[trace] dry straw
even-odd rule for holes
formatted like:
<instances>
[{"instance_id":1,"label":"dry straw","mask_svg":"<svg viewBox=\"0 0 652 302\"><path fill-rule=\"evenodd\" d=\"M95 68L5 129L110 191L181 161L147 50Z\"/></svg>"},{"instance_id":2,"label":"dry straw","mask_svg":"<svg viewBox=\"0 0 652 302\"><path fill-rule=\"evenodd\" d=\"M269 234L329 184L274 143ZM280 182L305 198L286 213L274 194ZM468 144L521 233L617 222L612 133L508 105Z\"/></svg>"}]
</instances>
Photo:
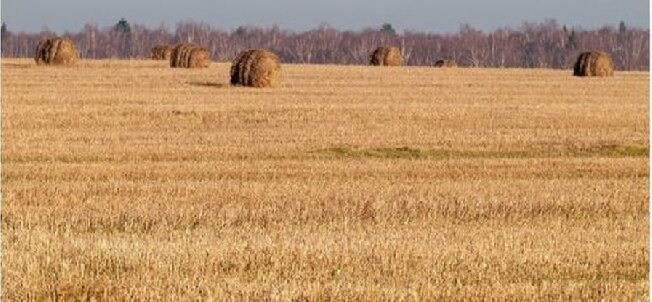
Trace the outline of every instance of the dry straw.
<instances>
[{"instance_id":1,"label":"dry straw","mask_svg":"<svg viewBox=\"0 0 652 302\"><path fill-rule=\"evenodd\" d=\"M168 45L155 45L151 50L151 54L150 58L154 60L169 60L171 57L172 50L172 46Z\"/></svg>"},{"instance_id":2,"label":"dry straw","mask_svg":"<svg viewBox=\"0 0 652 302\"><path fill-rule=\"evenodd\" d=\"M74 63L77 59L78 55L73 42L70 38L65 38L57 37L55 38L49 38L40 41L36 49L35 60L38 65L69 65Z\"/></svg>"},{"instance_id":3,"label":"dry straw","mask_svg":"<svg viewBox=\"0 0 652 302\"><path fill-rule=\"evenodd\" d=\"M400 66L402 63L402 59L400 50L397 47L383 46L376 49L371 56L370 65L377 66Z\"/></svg>"},{"instance_id":4,"label":"dry straw","mask_svg":"<svg viewBox=\"0 0 652 302\"><path fill-rule=\"evenodd\" d=\"M197 44L185 43L178 44L172 51L170 58L170 66L174 68L204 68L209 67L211 62L209 52L201 46Z\"/></svg>"},{"instance_id":5,"label":"dry straw","mask_svg":"<svg viewBox=\"0 0 652 302\"><path fill-rule=\"evenodd\" d=\"M443 67L447 67L451 68L453 67L457 67L457 65L455 61L446 59L442 59L435 62L434 67L442 68Z\"/></svg>"},{"instance_id":6,"label":"dry straw","mask_svg":"<svg viewBox=\"0 0 652 302\"><path fill-rule=\"evenodd\" d=\"M278 57L273 53L266 50L258 49L251 49L240 53L235 59L232 65L230 73L230 81L232 85L252 87L277 87L280 83L279 77L281 66Z\"/></svg>"},{"instance_id":7,"label":"dry straw","mask_svg":"<svg viewBox=\"0 0 652 302\"><path fill-rule=\"evenodd\" d=\"M595 51L583 52L585 53L580 54L574 66L574 76L596 76L600 77L613 76L614 64L612 59L609 54L603 52Z\"/></svg>"}]
</instances>

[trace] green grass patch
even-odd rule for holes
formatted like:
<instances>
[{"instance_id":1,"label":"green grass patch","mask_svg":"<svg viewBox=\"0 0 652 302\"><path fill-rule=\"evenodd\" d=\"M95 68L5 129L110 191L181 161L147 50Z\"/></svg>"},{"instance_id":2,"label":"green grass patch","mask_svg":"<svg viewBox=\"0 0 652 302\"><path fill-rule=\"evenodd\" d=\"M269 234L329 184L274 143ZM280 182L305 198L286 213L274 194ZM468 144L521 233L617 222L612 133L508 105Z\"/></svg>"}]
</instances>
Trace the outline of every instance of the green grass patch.
<instances>
[{"instance_id":1,"label":"green grass patch","mask_svg":"<svg viewBox=\"0 0 652 302\"><path fill-rule=\"evenodd\" d=\"M589 148L581 151L589 156L610 157L649 157L649 147L645 146L629 145L631 146L605 145L606 146L601 146Z\"/></svg>"},{"instance_id":2,"label":"green grass patch","mask_svg":"<svg viewBox=\"0 0 652 302\"><path fill-rule=\"evenodd\" d=\"M399 159L430 159L479 158L568 158L591 157L649 157L649 148L645 146L629 145L631 146L605 145L586 148L571 148L559 150L538 150L498 151L467 151L436 149L425 149L406 147L388 148L390 147L376 148L365 148L337 147L317 150L309 153L329 156L339 158L364 158Z\"/></svg>"},{"instance_id":3,"label":"green grass patch","mask_svg":"<svg viewBox=\"0 0 652 302\"><path fill-rule=\"evenodd\" d=\"M339 157L368 158L386 158L401 159L399 158L414 159L441 158L446 158L451 157L451 152L443 150L430 150L406 147L392 148L378 148L358 149L346 147L338 147L320 150L317 150L316 153L325 154L330 154Z\"/></svg>"}]
</instances>

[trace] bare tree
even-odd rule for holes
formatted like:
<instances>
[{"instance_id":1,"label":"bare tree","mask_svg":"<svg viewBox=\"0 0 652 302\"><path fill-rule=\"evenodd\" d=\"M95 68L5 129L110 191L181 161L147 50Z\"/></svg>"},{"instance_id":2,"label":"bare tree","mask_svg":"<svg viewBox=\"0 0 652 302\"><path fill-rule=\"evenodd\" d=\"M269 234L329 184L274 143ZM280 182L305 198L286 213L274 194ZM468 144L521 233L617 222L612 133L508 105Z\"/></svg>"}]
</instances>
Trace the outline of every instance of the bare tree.
<instances>
[{"instance_id":1,"label":"bare tree","mask_svg":"<svg viewBox=\"0 0 652 302\"><path fill-rule=\"evenodd\" d=\"M101 28L94 24L87 24L77 33L64 33L75 40L80 55L85 58L140 58L148 56L149 50L153 45L189 42L201 44L209 50L214 60L230 61L242 50L253 48L265 48L276 52L283 62L330 64L368 64L370 53L378 46L389 44L400 48L406 65L432 65L436 60L444 58L456 60L461 66L569 68L580 52L586 50L600 50L612 53L618 70L649 70L649 29L632 28L621 22L617 27L611 26L588 30L577 27L569 28L551 20L540 23L525 23L517 29L507 28L498 29L491 32L482 32L467 24L460 27L459 33L443 34L409 31L398 34L390 24L358 31L339 31L325 24L310 30L299 32L283 30L276 26L264 28L249 26L242 26L228 32L201 22L186 21L177 23L173 31L163 26L151 29L140 24L131 24L123 19L112 26ZM2 56L7 57L32 57L36 45L40 39L57 35L45 27L40 33L17 33L5 26L2 32Z\"/></svg>"}]
</instances>

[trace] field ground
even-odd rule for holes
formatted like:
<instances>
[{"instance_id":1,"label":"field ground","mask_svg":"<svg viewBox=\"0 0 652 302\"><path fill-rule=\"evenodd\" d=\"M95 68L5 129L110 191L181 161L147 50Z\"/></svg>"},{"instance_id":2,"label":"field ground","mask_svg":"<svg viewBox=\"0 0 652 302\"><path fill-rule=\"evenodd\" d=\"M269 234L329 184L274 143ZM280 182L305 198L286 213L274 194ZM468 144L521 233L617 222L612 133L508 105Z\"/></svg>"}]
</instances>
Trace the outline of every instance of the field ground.
<instances>
[{"instance_id":1,"label":"field ground","mask_svg":"<svg viewBox=\"0 0 652 302\"><path fill-rule=\"evenodd\" d=\"M407 301L420 300L591 300L648 301L648 221L649 175L648 73L617 72L614 78L574 78L570 71L499 69L376 68L361 66L283 66L282 87L275 89L248 89L228 86L229 63L216 63L204 70L171 70L161 61L82 61L75 67L36 67L32 60L2 60L2 284L5 301L106 299L117 300L243 300L300 301L329 300Z\"/></svg>"}]
</instances>

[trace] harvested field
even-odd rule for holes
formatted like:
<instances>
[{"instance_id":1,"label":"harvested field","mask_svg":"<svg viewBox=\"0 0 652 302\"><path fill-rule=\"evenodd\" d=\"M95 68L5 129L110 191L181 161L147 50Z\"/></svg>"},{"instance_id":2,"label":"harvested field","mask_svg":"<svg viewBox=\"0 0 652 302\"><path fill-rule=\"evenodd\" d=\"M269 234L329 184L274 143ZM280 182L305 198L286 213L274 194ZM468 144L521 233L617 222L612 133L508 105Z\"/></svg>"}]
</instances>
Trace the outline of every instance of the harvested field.
<instances>
[{"instance_id":1,"label":"harvested field","mask_svg":"<svg viewBox=\"0 0 652 302\"><path fill-rule=\"evenodd\" d=\"M78 61L75 66L43 68L26 59L2 61L2 284L4 301L45 300L298 300L407 301L430 300L464 301L475 300L648 300L648 191L649 175L648 72L617 72L611 78L580 78L565 70L486 69L405 67L283 65L280 87L255 89L230 86L230 63L214 63L203 69L171 69L164 61Z\"/></svg>"}]
</instances>

